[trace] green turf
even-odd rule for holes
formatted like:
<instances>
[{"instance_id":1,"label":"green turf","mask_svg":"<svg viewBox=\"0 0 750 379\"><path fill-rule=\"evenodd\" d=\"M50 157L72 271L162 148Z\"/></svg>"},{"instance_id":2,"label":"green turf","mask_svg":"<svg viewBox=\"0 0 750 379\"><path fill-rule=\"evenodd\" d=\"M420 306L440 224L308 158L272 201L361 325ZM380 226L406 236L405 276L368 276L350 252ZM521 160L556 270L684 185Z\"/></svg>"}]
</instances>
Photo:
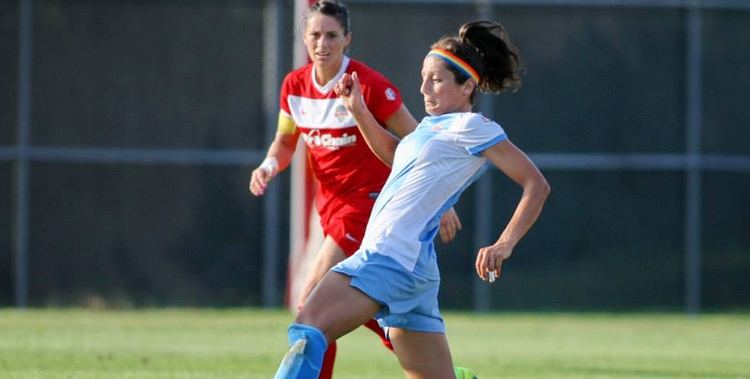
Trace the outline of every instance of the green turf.
<instances>
[{"instance_id":1,"label":"green turf","mask_svg":"<svg viewBox=\"0 0 750 379\"><path fill-rule=\"evenodd\" d=\"M236 310L176 310L137 311L41 310L0 310L0 378L208 378L270 378L286 348L285 329L291 318L286 311ZM473 368L483 378L750 378L750 315L709 315L690 317L677 314L498 314L478 315L447 312L448 335L456 363ZM361 329L341 339L337 378L401 378L402 374L394 357L383 348L371 332Z\"/></svg>"}]
</instances>

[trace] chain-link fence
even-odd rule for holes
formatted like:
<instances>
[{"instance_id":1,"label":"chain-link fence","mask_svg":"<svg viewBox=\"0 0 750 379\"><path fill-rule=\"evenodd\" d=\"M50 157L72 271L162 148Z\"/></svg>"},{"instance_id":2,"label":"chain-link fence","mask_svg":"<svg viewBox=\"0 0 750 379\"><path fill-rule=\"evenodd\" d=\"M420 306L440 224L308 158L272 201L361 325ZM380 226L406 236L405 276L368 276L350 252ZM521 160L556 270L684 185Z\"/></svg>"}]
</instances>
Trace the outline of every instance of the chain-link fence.
<instances>
[{"instance_id":1,"label":"chain-link fence","mask_svg":"<svg viewBox=\"0 0 750 379\"><path fill-rule=\"evenodd\" d=\"M283 287L288 231L288 176L274 183L270 200L252 199L246 190L250 169L262 159L275 121L275 96L280 76L291 68L291 47L300 22L292 20L291 1L38 1L0 2L0 305L63 305L102 302L116 306L169 305L212 306L278 304ZM483 99L479 108L502 124L512 140L530 154L549 179L554 191L540 220L516 251L501 281L491 288L478 285L472 270L476 246L493 240L509 217L520 191L500 174L490 173L456 205L465 227L455 242L438 246L443 274L441 302L445 308L508 309L724 309L750 306L745 286L750 275L750 225L745 214L750 207L750 106L750 6L740 1L373 1L351 0L353 43L350 54L384 73L401 89L405 102L419 120L423 112L418 88L420 63L431 42L478 17L501 20L520 49L528 71L518 93Z\"/></svg>"}]
</instances>

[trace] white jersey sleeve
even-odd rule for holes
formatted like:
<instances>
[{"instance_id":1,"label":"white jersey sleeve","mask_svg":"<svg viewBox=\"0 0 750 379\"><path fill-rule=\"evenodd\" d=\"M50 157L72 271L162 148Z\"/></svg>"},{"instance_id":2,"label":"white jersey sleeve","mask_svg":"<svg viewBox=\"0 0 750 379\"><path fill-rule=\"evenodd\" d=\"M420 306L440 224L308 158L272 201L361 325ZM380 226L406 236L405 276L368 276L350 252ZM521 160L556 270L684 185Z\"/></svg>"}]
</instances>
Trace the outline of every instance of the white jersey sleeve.
<instances>
[{"instance_id":1,"label":"white jersey sleeve","mask_svg":"<svg viewBox=\"0 0 750 379\"><path fill-rule=\"evenodd\" d=\"M467 151L469 154L477 156L490 147L508 138L503 128L497 123L478 113L468 113L456 124L456 143Z\"/></svg>"}]
</instances>

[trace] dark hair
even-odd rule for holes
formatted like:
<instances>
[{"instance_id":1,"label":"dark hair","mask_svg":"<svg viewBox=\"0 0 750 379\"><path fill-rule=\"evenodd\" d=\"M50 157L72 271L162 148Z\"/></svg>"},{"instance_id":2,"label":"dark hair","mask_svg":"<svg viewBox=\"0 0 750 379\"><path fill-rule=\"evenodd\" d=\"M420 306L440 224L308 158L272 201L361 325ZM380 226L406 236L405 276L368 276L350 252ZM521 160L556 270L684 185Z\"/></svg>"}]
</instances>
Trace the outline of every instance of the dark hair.
<instances>
[{"instance_id":1,"label":"dark hair","mask_svg":"<svg viewBox=\"0 0 750 379\"><path fill-rule=\"evenodd\" d=\"M349 11L345 4L338 0L319 0L313 5L312 5L306 18L306 22L313 14L318 13L335 18L344 30L344 35L349 34L350 28Z\"/></svg>"},{"instance_id":2,"label":"dark hair","mask_svg":"<svg viewBox=\"0 0 750 379\"><path fill-rule=\"evenodd\" d=\"M441 48L451 52L463 60L476 70L480 79L477 87L484 92L499 93L508 90L515 90L521 87L521 76L523 69L519 52L500 23L489 21L473 21L465 24L460 27L458 36L445 36L433 44L430 48ZM450 65L446 65L455 75L456 82L463 85L470 76ZM470 99L473 104L476 91L476 87Z\"/></svg>"}]
</instances>

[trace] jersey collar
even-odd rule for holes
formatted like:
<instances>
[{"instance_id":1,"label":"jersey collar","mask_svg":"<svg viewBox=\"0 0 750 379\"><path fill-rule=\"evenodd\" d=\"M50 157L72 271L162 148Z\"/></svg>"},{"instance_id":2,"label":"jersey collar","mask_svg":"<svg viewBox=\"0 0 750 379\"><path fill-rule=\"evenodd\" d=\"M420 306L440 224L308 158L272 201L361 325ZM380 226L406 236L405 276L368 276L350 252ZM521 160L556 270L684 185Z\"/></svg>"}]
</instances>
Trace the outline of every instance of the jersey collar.
<instances>
[{"instance_id":1,"label":"jersey collar","mask_svg":"<svg viewBox=\"0 0 750 379\"><path fill-rule=\"evenodd\" d=\"M317 91L324 95L331 91L336 84L346 71L347 68L350 61L350 58L344 55L342 61L340 69L336 76L323 86L319 85L316 79L315 68L314 64L311 72L312 78L312 82Z\"/></svg>"}]
</instances>

